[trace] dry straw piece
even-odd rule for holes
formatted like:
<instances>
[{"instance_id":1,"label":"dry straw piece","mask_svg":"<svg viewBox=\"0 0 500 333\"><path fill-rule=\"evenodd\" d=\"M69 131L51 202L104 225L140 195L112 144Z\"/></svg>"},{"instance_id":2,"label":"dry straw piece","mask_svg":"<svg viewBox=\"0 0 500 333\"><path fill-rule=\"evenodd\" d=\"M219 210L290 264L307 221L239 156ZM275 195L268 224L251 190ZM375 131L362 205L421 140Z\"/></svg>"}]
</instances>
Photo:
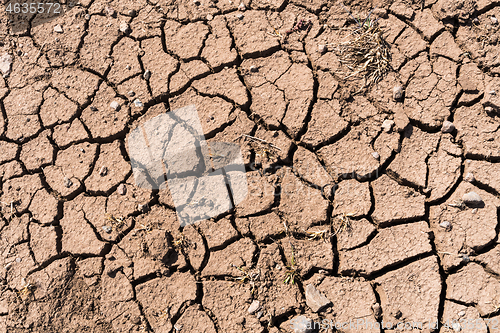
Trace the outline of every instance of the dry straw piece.
<instances>
[{"instance_id":1,"label":"dry straw piece","mask_svg":"<svg viewBox=\"0 0 500 333\"><path fill-rule=\"evenodd\" d=\"M380 28L377 24L378 19L374 21L370 18L372 11L368 15L364 22L361 23L358 19L354 18L350 12L344 6L344 8L357 23L357 27L350 29L350 33L345 37L345 41L341 42L333 48L341 63L351 71L339 73L345 76L344 79L348 79L354 77L364 77L364 84L363 88L375 84L391 69L390 62L390 47L386 41L382 38L382 32Z\"/></svg>"}]
</instances>

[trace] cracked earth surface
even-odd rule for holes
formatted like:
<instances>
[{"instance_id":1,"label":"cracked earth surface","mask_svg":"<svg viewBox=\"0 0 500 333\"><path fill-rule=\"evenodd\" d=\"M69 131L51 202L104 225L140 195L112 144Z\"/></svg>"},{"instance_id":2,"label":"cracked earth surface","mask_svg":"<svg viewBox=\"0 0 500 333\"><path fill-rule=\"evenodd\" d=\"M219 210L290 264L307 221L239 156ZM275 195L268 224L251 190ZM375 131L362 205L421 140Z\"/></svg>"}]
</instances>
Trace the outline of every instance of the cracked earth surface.
<instances>
[{"instance_id":1,"label":"cracked earth surface","mask_svg":"<svg viewBox=\"0 0 500 333\"><path fill-rule=\"evenodd\" d=\"M499 332L500 312L500 80L499 36L500 2L485 0L345 0L354 16L366 17L371 8L391 49L391 71L377 84L358 92L362 80L346 80L339 72L343 68L331 47L342 40L342 28L355 24L338 1L302 0L137 0L82 0L67 8L66 14L48 19L32 15L14 19L0 12L0 146L0 332L20 332L304 332L289 326L300 314L316 322L326 319L341 323L362 318L369 322L422 322L422 332ZM247 171L248 195L236 208L215 218L180 228L169 191L138 188L131 168L127 142L132 129L158 115L194 103L207 140L239 143ZM327 329L328 332L398 332L388 327ZM393 87L404 87L402 99L393 99ZM471 191L480 197L481 203L467 201ZM295 283L284 283L291 266ZM299 21L310 22L306 29L294 29Z\"/></svg>"}]
</instances>

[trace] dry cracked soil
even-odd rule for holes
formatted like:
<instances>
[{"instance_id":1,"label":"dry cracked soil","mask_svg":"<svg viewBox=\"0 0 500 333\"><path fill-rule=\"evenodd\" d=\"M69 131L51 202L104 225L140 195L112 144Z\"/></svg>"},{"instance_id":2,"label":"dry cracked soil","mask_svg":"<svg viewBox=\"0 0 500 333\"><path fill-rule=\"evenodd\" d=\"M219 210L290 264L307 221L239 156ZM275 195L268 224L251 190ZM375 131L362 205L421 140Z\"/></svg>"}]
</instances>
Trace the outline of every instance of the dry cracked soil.
<instances>
[{"instance_id":1,"label":"dry cracked soil","mask_svg":"<svg viewBox=\"0 0 500 333\"><path fill-rule=\"evenodd\" d=\"M82 0L63 4L63 15L15 14L7 11L10 1L2 1L0 16L0 323L0 333L45 332L227 332L397 332L411 329L424 332L500 332L500 44L500 0L328 0ZM236 142L241 148L248 179L248 196L233 209L219 216L180 228L169 189L153 190L136 186L127 143L132 130L153 117L194 103L207 141ZM347 33L368 16L379 25L390 52L390 71L377 83L366 87L360 77L347 78L336 48ZM353 321L366 326L342 325Z\"/></svg>"}]
</instances>

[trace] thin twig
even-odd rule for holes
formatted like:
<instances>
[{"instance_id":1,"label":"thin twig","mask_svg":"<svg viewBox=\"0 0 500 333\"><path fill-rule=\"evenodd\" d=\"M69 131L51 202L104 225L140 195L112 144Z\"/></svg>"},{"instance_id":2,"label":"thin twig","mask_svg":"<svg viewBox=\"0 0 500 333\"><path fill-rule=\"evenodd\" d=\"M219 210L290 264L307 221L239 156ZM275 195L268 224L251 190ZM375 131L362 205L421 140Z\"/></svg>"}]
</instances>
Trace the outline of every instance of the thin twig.
<instances>
[{"instance_id":1,"label":"thin twig","mask_svg":"<svg viewBox=\"0 0 500 333\"><path fill-rule=\"evenodd\" d=\"M46 40L42 45L36 57L35 62L38 61L39 58L44 47L46 43Z\"/></svg>"},{"instance_id":2,"label":"thin twig","mask_svg":"<svg viewBox=\"0 0 500 333\"><path fill-rule=\"evenodd\" d=\"M265 140L251 136L249 135L243 134L241 135L234 140L236 140L243 136L253 140L262 142L269 145L270 146L281 151L282 150L278 147L270 143Z\"/></svg>"},{"instance_id":3,"label":"thin twig","mask_svg":"<svg viewBox=\"0 0 500 333\"><path fill-rule=\"evenodd\" d=\"M454 256L458 256L458 257L462 256L461 254L457 254L446 252L438 251L438 254L445 254Z\"/></svg>"}]
</instances>

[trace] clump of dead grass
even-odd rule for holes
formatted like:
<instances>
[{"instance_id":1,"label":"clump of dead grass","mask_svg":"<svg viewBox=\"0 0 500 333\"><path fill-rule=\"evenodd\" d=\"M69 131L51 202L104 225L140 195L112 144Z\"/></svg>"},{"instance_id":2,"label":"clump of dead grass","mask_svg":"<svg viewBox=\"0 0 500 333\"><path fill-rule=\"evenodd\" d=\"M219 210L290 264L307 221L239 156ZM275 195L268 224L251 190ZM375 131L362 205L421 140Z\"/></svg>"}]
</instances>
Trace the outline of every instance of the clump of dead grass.
<instances>
[{"instance_id":1,"label":"clump of dead grass","mask_svg":"<svg viewBox=\"0 0 500 333\"><path fill-rule=\"evenodd\" d=\"M295 257L294 248L292 244L290 242L291 250L291 257L288 264L286 266L287 269L285 273L285 278L283 282L285 284L295 284L298 274L298 269L296 265L296 261Z\"/></svg>"},{"instance_id":2,"label":"clump of dead grass","mask_svg":"<svg viewBox=\"0 0 500 333\"><path fill-rule=\"evenodd\" d=\"M350 16L355 20L357 24L355 28L346 28L345 30L349 31L348 35L338 45L334 45L333 49L342 64L349 69L349 71L339 73L346 79L356 77L360 77L364 79L364 83L363 87L367 87L380 81L384 75L388 73L391 68L390 63L390 47L386 41L382 38L382 31L378 24L378 19L373 21L370 17L372 10L363 22L353 17L351 13L346 9Z\"/></svg>"},{"instance_id":3,"label":"clump of dead grass","mask_svg":"<svg viewBox=\"0 0 500 333\"><path fill-rule=\"evenodd\" d=\"M333 235L334 236L335 236L345 231L349 231L352 227L351 224L351 220L350 218L355 214L351 213L342 213L335 216L333 220L331 221L336 220L338 225Z\"/></svg>"}]
</instances>

